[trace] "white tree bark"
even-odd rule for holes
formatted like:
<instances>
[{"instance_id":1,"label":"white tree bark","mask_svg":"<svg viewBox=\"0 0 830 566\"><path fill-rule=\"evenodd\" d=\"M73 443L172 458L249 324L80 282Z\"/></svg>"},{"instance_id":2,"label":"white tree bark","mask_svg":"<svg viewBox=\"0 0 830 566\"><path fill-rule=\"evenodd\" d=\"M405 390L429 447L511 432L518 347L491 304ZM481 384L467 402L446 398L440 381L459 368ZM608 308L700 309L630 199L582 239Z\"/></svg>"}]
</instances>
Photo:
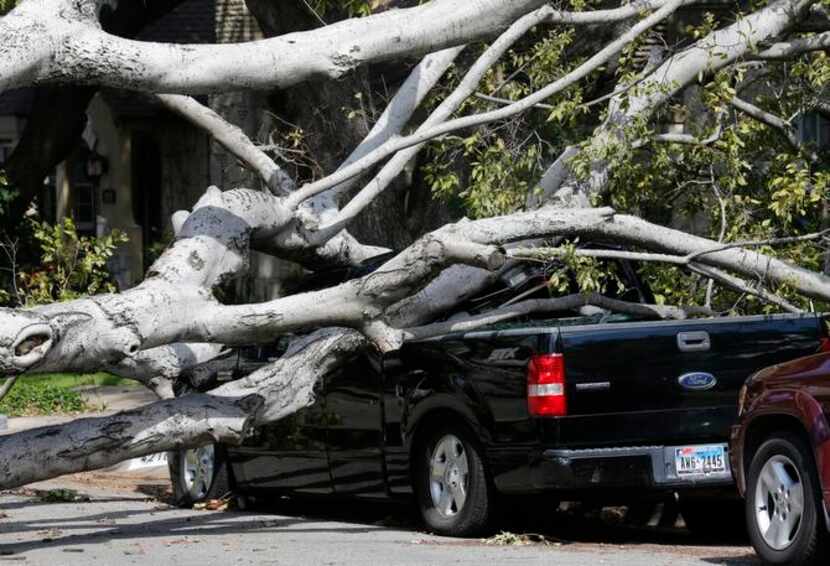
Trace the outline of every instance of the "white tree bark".
<instances>
[{"instance_id":1,"label":"white tree bark","mask_svg":"<svg viewBox=\"0 0 830 566\"><path fill-rule=\"evenodd\" d=\"M395 305L418 293L446 267L460 263L492 271L501 268L506 259L501 247L509 242L546 237L571 237L628 244L641 248L694 257L694 262L750 278L788 285L808 297L830 300L830 277L793 266L754 251L726 246L605 209L568 210L549 207L517 214L448 225L422 238L368 276L315 292L299 294L260 304L221 305L210 296L210 286L244 268L249 237L255 245L258 233L273 223L263 212L271 195L257 192L253 208L240 207L240 202L251 197L250 191L239 190L222 194L222 199L211 201L209 223L199 218L158 262L166 271L154 266L147 281L138 287L122 293L52 305L32 311L0 311L5 342L0 342L0 362L10 373L61 369L92 370L104 360L111 366L136 355L141 350L177 342L205 342L239 344L267 341L279 334L329 326L348 326L370 332L382 350L394 347L404 340L400 330L390 325L390 314L399 315ZM209 233L237 234L231 250L193 231L198 227ZM169 258L184 257L183 269L174 272ZM208 270L201 258L212 259L218 270ZM199 216L200 207L188 221ZM222 218L232 225L221 226Z\"/></svg>"},{"instance_id":2,"label":"white tree bark","mask_svg":"<svg viewBox=\"0 0 830 566\"><path fill-rule=\"evenodd\" d=\"M511 244L546 238L570 238L624 244L665 257L682 257L689 268L739 288L755 282L788 286L809 297L830 301L830 278L746 249L727 246L606 209L566 209L549 206L495 218L458 222L427 234L370 274L327 289L294 295L261 304L223 305L213 295L214 288L246 271L251 249L303 261L307 266L326 261L350 265L383 250L361 244L342 229L374 198L429 139L525 112L594 72L689 0L646 0L613 9L582 13L558 12L540 0L440 0L309 31L241 45L167 45L130 41L104 33L95 19L104 0L25 0L0 22L0 89L48 83L94 84L162 93L165 104L206 130L261 176L275 194L239 189L225 191L210 187L191 212L178 212L174 219L176 241L151 268L144 283L128 291L24 310L0 309L0 370L10 375L36 372L108 369L143 382L166 399L135 411L0 438L0 487L9 487L63 473L106 466L131 457L213 441L240 443L251 428L277 419L313 402L313 385L325 373L370 341L380 350L399 347L403 341L470 328L527 314L593 306L660 317L683 317L704 312L698 309L628 304L597 296L575 296L549 301L526 301L493 312L450 322L427 323L487 283L505 266ZM295 191L278 165L232 126L191 99L168 94L289 86L312 77L338 77L361 64L429 52L402 87L368 137L335 174ZM622 106L617 92L608 123L595 132L587 150L601 149L620 140L622 129L633 120L647 117L690 81L751 54L760 45L781 40L810 6L811 0L777 0L701 40L646 76ZM453 113L474 91L484 73L534 24L587 25L632 19L653 10L575 69L535 94L485 114L451 119ZM286 332L308 332L332 326L350 328L320 330L294 345L285 357L245 378L205 393L170 400L173 382L184 370L220 355L226 345L269 341ZM508 31L485 52L456 90L412 135L402 135L414 111L467 43ZM547 198L567 187L586 203L607 185L609 168L599 162L587 183L573 183L567 164L572 149L556 162L543 182ZM759 57L776 58L821 48L825 38L816 35L763 49ZM392 159L356 199L341 208L343 197L362 174L390 155Z\"/></svg>"},{"instance_id":3,"label":"white tree bark","mask_svg":"<svg viewBox=\"0 0 830 566\"><path fill-rule=\"evenodd\" d=\"M142 351L131 357L126 357L117 364L107 368L111 373L140 382L153 391L162 399L174 398L174 384L176 380L184 371L212 360L221 355L224 350L223 345L219 344L197 343L177 343Z\"/></svg>"},{"instance_id":4,"label":"white tree bark","mask_svg":"<svg viewBox=\"0 0 830 566\"><path fill-rule=\"evenodd\" d=\"M830 32L825 32L815 35L794 39L791 41L776 43L756 54L754 58L769 60L783 60L792 58L806 52L824 50L830 48Z\"/></svg>"},{"instance_id":5,"label":"white tree bark","mask_svg":"<svg viewBox=\"0 0 830 566\"><path fill-rule=\"evenodd\" d=\"M0 22L0 35L14 43L14 49L27 55L21 60L0 59L0 90L33 84L58 83L88 84L154 92L200 94L231 90L284 88L314 77L336 79L362 64L431 52L494 36L524 14L542 5L545 0L478 0L460 3L453 0L435 0L414 8L391 10L365 18L353 19L313 30L242 44L205 45L184 45L141 42L117 37L103 32L87 10L71 10L55 17L55 5L44 0L26 0ZM71 7L73 3L66 0L60 3ZM78 2L86 7L93 2Z\"/></svg>"},{"instance_id":6,"label":"white tree bark","mask_svg":"<svg viewBox=\"0 0 830 566\"><path fill-rule=\"evenodd\" d=\"M319 379L365 345L365 339L356 332L340 329L321 330L293 344L284 357L240 380L223 385L205 394L191 394L175 399L162 400L143 407L109 416L80 419L64 425L42 427L0 437L0 489L7 489L63 474L103 468L128 459L210 442L241 443L254 426L277 420L314 403L314 386Z\"/></svg>"}]
</instances>

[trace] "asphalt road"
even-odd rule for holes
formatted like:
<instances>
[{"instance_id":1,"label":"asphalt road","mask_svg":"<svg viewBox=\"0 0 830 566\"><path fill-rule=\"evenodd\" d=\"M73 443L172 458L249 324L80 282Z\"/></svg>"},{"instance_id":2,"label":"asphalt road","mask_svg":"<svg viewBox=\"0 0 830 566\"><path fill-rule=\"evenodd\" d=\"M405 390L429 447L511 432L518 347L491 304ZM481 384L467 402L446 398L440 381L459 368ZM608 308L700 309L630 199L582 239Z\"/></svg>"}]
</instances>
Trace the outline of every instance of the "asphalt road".
<instances>
[{"instance_id":1,"label":"asphalt road","mask_svg":"<svg viewBox=\"0 0 830 566\"><path fill-rule=\"evenodd\" d=\"M42 490L69 487L90 495L90 501L51 503L42 501L43 493L26 490L0 494L0 564L55 565L131 564L158 565L268 564L273 565L499 565L503 564L581 566L600 564L638 566L758 565L757 561L744 540L715 545L695 538L681 528L634 528L612 524L606 512L557 511L544 521L529 519L524 509L517 509L513 517L503 517L500 527L510 532L539 534L525 539L529 544L495 545L499 537L488 540L459 540L433 536L421 531L409 506L325 501L281 501L248 512L179 510L163 503L165 486L159 475L114 473L82 474L33 486Z\"/></svg>"}]
</instances>

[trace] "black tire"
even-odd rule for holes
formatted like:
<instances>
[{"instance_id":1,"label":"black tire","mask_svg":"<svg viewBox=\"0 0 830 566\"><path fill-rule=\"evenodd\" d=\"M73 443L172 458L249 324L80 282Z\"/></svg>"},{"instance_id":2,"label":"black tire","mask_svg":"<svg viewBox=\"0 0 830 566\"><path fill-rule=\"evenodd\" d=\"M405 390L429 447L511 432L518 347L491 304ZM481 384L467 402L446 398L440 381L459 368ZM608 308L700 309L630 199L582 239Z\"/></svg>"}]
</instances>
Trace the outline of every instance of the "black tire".
<instances>
[{"instance_id":1,"label":"black tire","mask_svg":"<svg viewBox=\"0 0 830 566\"><path fill-rule=\"evenodd\" d=\"M800 437L791 433L783 432L772 435L761 445L753 457L749 468L746 497L745 514L750 540L757 553L765 563L798 566L815 566L826 563L828 534L826 528L821 497L814 459L808 446ZM791 529L786 529L782 548L775 548L775 543L770 543L764 535L775 538L770 532L774 522L793 510L791 496L779 503L769 494L768 485L762 478L765 469L769 470L769 466L780 471L774 477L777 483L782 471L793 484L784 491L791 495L797 491L797 486L800 482L804 511ZM769 521L770 525L765 529L761 521Z\"/></svg>"},{"instance_id":2,"label":"black tire","mask_svg":"<svg viewBox=\"0 0 830 566\"><path fill-rule=\"evenodd\" d=\"M205 476L205 482L194 482L192 477L188 482L188 474L184 467L188 453L193 454L196 450L181 450L168 452L168 466L172 487L173 499L176 506L190 508L196 503L225 498L232 494L232 483L228 467L226 450L220 445L213 444L203 448L213 449L212 472L209 478Z\"/></svg>"},{"instance_id":3,"label":"black tire","mask_svg":"<svg viewBox=\"0 0 830 566\"><path fill-rule=\"evenodd\" d=\"M685 497L681 496L679 500L679 510L687 529L693 534L708 541L722 541L746 540L747 534L743 501L725 496L721 498L709 497Z\"/></svg>"},{"instance_id":4,"label":"black tire","mask_svg":"<svg viewBox=\"0 0 830 566\"><path fill-rule=\"evenodd\" d=\"M450 425L434 429L426 434L414 452L414 484L418 506L424 521L429 529L437 534L456 537L467 537L479 535L486 529L491 513L493 498L486 473L479 446L467 429L459 425ZM439 508L433 496L433 490L443 492L438 485L432 486L431 475L433 456L441 464L441 453L447 454L451 450L456 460L445 460L447 473L440 485L454 485L456 490L460 487L464 490L463 504L458 505L453 490L445 490L452 501L447 510ZM467 473L465 478L460 463L462 457L466 458ZM459 473L453 472L453 466Z\"/></svg>"}]
</instances>

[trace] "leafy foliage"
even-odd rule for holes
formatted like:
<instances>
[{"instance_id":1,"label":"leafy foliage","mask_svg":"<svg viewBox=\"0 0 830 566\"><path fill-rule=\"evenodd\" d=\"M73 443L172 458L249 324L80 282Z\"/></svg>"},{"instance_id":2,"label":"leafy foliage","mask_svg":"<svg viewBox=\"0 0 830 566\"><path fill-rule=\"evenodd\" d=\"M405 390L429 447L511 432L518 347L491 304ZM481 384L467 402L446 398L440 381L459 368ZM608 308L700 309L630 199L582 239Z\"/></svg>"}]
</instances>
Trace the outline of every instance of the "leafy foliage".
<instances>
[{"instance_id":1,"label":"leafy foliage","mask_svg":"<svg viewBox=\"0 0 830 566\"><path fill-rule=\"evenodd\" d=\"M370 15L373 11L375 2L371 0L312 0L309 4L316 14L323 16L334 13L350 17Z\"/></svg>"},{"instance_id":2,"label":"leafy foliage","mask_svg":"<svg viewBox=\"0 0 830 566\"><path fill-rule=\"evenodd\" d=\"M476 218L520 210L544 170L568 144L582 149L568 164L578 179L587 180L597 163L610 164L612 173L606 194L597 205L609 205L622 212L726 242L770 239L821 231L830 225L828 196L830 153L801 136L794 146L787 135L735 109L731 102L736 95L785 120L794 134L800 121L830 107L822 104L830 85L830 57L824 52L808 53L794 62L768 62L763 73L741 63L709 76L704 76L649 120L632 120L602 144L583 142L608 117L584 102L630 85L617 102L623 110L633 96L649 94L639 82L645 63L641 52L648 37L626 48L612 66L595 72L588 80L545 102L552 108L531 111L519 118L479 128L465 135L433 142L421 172L435 195L461 203L464 213ZM514 101L545 86L579 64L604 38L578 36L572 29L535 30L486 76L479 91ZM641 267L641 276L651 284L659 303L704 304L707 296L707 280L672 266L652 264ZM562 247L564 264L575 273L582 291L601 291L616 284L612 263L576 257L569 249L573 242ZM812 270L823 271L830 254L814 241L782 247L763 247L758 250ZM703 13L674 33L671 45L678 48L698 40L730 20L723 14ZM755 298L718 287L714 295L713 308L724 312L743 313L776 311ZM655 135L679 129L697 139L697 143L667 143L651 141ZM786 288L759 281L803 308L828 306L809 304ZM464 113L490 111L494 104L477 98L465 104ZM553 291L565 285L565 274L554 271L549 282ZM444 87L453 88L457 76Z\"/></svg>"},{"instance_id":3,"label":"leafy foliage","mask_svg":"<svg viewBox=\"0 0 830 566\"><path fill-rule=\"evenodd\" d=\"M549 108L538 108L525 115L503 122L480 127L466 136L450 136L430 144L427 159L420 170L435 195L445 199L459 199L466 214L477 218L512 212L524 206L527 196L547 164L568 144L582 138L587 131L580 128L580 118L587 111L582 104L585 85L573 87L547 101ZM509 101L517 100L545 86L580 63L584 57L580 46L576 46L574 29L562 28L553 30L540 28L532 32L501 61L490 69L480 85L479 92ZM459 110L459 115L489 111L500 104L474 97L466 101ZM428 105L435 106L460 81L460 71L454 70L442 88L437 89ZM460 66L464 66L480 55L484 47L471 49Z\"/></svg>"},{"instance_id":4,"label":"leafy foliage","mask_svg":"<svg viewBox=\"0 0 830 566\"><path fill-rule=\"evenodd\" d=\"M9 185L8 180L4 171L0 168L0 219L8 212L9 205L17 195L17 191Z\"/></svg>"},{"instance_id":5,"label":"leafy foliage","mask_svg":"<svg viewBox=\"0 0 830 566\"><path fill-rule=\"evenodd\" d=\"M775 115L788 118L794 128L801 116L809 116L830 80L825 53L804 56L795 65L771 64L769 73L761 79L749 77L741 66L720 73L686 93L686 102L675 102L651 123L629 123L618 147L607 156L583 152L575 161L574 169L587 176L591 161L608 158L615 163L607 203L619 210L632 212L661 223L676 226L717 240L732 241L762 240L821 231L827 227L828 153L805 140L794 146L783 133L732 108L730 102L737 95ZM702 303L706 292L705 282L671 267L651 264L643 269L661 302L689 304ZM782 248L763 247L758 250L813 270L824 271L825 251L811 242ZM710 143L644 143L641 149L631 150L634 140L647 140L662 126L673 121L683 122L698 140L708 139ZM714 308L731 313L778 310L761 304L757 299L722 289L716 293ZM807 309L810 305L782 286L773 290Z\"/></svg>"},{"instance_id":6,"label":"leafy foliage","mask_svg":"<svg viewBox=\"0 0 830 566\"><path fill-rule=\"evenodd\" d=\"M39 264L27 267L14 266L15 274L11 292L7 291L6 299L27 306L74 299L86 295L104 292L114 292L116 288L107 269L107 262L113 255L116 248L128 240L122 232L114 231L103 237L80 236L71 217L58 224L53 225L30 218L28 223L40 252ZM14 241L3 245L7 251L15 246ZM14 256L9 256L14 263Z\"/></svg>"}]
</instances>

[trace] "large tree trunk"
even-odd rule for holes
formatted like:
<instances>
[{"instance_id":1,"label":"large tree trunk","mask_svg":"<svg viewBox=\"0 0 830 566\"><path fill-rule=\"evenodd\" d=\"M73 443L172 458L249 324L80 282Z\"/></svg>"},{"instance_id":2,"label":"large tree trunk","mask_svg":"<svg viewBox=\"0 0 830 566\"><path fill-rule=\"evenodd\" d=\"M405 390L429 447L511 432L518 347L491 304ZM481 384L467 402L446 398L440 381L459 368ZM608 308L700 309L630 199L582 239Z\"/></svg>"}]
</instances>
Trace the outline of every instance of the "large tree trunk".
<instances>
[{"instance_id":1,"label":"large tree trunk","mask_svg":"<svg viewBox=\"0 0 830 566\"><path fill-rule=\"evenodd\" d=\"M314 388L320 378L366 346L365 338L353 331L332 329L317 332L293 344L284 357L241 380L229 383L203 394L189 394L174 400L163 400L141 408L109 416L78 419L67 425L48 426L0 437L0 490L64 474L103 468L131 458L213 442L239 444L254 427L277 420L313 403L315 399Z\"/></svg>"}]
</instances>

